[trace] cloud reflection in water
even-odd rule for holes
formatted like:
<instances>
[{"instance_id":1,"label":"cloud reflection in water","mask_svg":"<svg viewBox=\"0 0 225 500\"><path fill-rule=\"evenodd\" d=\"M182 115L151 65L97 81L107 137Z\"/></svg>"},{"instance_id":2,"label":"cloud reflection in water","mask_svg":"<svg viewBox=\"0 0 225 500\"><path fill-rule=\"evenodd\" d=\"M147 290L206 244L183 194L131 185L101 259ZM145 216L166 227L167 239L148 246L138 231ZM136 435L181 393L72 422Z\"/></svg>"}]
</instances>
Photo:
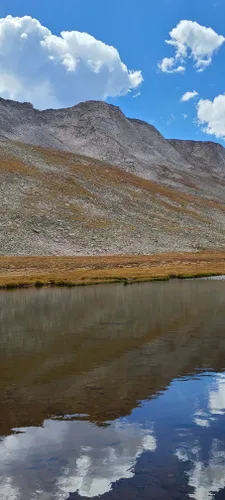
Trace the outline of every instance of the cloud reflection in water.
<instances>
[{"instance_id":1,"label":"cloud reflection in water","mask_svg":"<svg viewBox=\"0 0 225 500\"><path fill-rule=\"evenodd\" d=\"M135 424L130 424L125 420L121 422L117 421L105 428L99 427L88 422L47 420L42 427L32 427L24 429L20 429L18 434L5 437L2 441L0 447L0 464L2 475L0 482L0 493L2 498L9 500L35 500L39 498L43 500L65 500L70 492L78 492L80 496L93 497L109 492L114 482L124 478L131 478L134 474L133 469L139 456L145 451L155 452L156 448L156 441L152 428L145 429Z\"/></svg>"}]
</instances>

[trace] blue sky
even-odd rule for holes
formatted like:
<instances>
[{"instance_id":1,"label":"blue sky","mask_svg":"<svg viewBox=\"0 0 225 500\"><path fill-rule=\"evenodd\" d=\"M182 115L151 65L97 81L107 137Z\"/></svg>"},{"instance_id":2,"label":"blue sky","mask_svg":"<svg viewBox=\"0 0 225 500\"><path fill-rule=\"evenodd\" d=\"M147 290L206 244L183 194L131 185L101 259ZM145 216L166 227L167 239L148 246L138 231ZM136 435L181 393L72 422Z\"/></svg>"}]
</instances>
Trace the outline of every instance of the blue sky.
<instances>
[{"instance_id":1,"label":"blue sky","mask_svg":"<svg viewBox=\"0 0 225 500\"><path fill-rule=\"evenodd\" d=\"M213 101L216 96L223 96L225 91L223 70L225 61L225 44L213 52L212 61L203 71L197 71L191 58L186 59L186 71L178 73L167 73L159 70L158 63L165 57L174 57L174 47L164 42L170 38L169 33L183 20L194 21L206 28L210 27L219 35L225 35L225 0L138 0L63 0L31 0L1 0L0 9L0 17L4 18L9 14L15 17L30 16L40 21L41 25L46 27L55 35L60 36L61 31L75 31L87 33L118 50L121 60L129 70L142 70L143 81L139 88L134 88L124 96L107 97L107 101L120 106L126 115L139 118L154 124L166 137L172 137L201 140L218 140L224 144L223 140L225 124L225 106L222 114L223 100L215 106L210 106L210 110L202 109L203 117L207 116L207 123L211 123L212 135L202 132L204 125L198 126L195 122L197 116L196 107L199 99ZM186 102L180 102L181 96L187 92L197 90L199 96ZM15 97L4 90L0 91L3 97ZM219 118L212 124L213 117L220 107ZM60 94L69 92L65 82ZM12 71L7 61L7 70L11 76ZM30 77L22 82L29 86ZM86 76L84 84L88 87L88 80ZM35 72L40 74L43 65ZM13 70L17 77L14 62ZM0 56L3 49L0 45ZM80 88L77 81L76 89ZM139 97L133 97L140 92ZM34 51L33 58L37 57ZM8 35L8 47L10 40Z\"/></svg>"}]
</instances>

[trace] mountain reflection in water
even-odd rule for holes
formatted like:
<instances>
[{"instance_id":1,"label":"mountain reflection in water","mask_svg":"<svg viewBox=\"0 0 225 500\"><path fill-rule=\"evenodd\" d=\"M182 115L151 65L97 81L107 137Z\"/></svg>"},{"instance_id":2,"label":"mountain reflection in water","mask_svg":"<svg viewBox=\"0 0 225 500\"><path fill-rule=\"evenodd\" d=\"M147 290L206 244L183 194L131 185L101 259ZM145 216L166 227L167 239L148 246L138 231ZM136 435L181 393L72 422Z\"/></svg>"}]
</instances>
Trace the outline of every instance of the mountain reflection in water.
<instances>
[{"instance_id":1,"label":"mountain reflection in water","mask_svg":"<svg viewBox=\"0 0 225 500\"><path fill-rule=\"evenodd\" d=\"M0 498L7 500L60 500L97 497L115 499L125 498L184 499L208 500L225 498L225 438L224 434L225 414L225 281L211 280L145 284L128 287L113 285L63 290L51 290L11 292L0 292L1 318L0 417Z\"/></svg>"}]
</instances>

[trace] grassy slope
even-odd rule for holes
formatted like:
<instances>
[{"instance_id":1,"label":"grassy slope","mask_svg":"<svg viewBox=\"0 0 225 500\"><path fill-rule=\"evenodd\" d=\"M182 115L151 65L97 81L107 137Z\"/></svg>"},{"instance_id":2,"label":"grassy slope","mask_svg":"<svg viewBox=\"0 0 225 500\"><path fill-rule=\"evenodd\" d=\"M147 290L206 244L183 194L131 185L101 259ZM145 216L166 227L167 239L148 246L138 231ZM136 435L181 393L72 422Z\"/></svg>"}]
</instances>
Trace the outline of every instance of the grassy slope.
<instances>
[{"instance_id":1,"label":"grassy slope","mask_svg":"<svg viewBox=\"0 0 225 500\"><path fill-rule=\"evenodd\" d=\"M225 274L225 251L215 251L213 252L185 253L180 253L143 256L106 256L84 257L0 257L0 287L4 288L29 286L76 285L115 282L121 281L127 283L160 279L196 277L212 275L220 275Z\"/></svg>"}]
</instances>

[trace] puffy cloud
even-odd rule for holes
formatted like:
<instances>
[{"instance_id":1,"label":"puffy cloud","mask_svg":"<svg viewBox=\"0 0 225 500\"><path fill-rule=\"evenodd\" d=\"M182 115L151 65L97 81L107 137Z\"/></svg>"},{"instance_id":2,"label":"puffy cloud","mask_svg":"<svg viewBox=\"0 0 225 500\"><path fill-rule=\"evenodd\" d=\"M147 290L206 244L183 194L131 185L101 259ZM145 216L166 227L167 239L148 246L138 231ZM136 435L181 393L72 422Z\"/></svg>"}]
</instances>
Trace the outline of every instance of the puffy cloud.
<instances>
[{"instance_id":1,"label":"puffy cloud","mask_svg":"<svg viewBox=\"0 0 225 500\"><path fill-rule=\"evenodd\" d=\"M218 138L225 138L225 94L221 94L215 97L213 101L201 99L198 104L197 109L197 115L199 124L204 126L203 130L208 134L216 136Z\"/></svg>"},{"instance_id":2,"label":"puffy cloud","mask_svg":"<svg viewBox=\"0 0 225 500\"><path fill-rule=\"evenodd\" d=\"M170 58L165 58L160 62L158 63L158 67L162 72L171 73L181 73L185 71L185 67L180 65L176 67L176 60L172 57Z\"/></svg>"},{"instance_id":3,"label":"puffy cloud","mask_svg":"<svg viewBox=\"0 0 225 500\"><path fill-rule=\"evenodd\" d=\"M56 107L72 105L82 100L93 99L104 99L126 94L133 89L137 89L143 80L141 71L130 71L121 60L117 49L102 42L88 34L75 31L67 32L62 32L60 36L56 36L48 29L41 25L39 21L28 16L22 17L23 18L8 16L0 20L0 93L2 97L26 101L32 101L36 107L42 108L49 107Z\"/></svg>"},{"instance_id":4,"label":"puffy cloud","mask_svg":"<svg viewBox=\"0 0 225 500\"><path fill-rule=\"evenodd\" d=\"M187 91L181 98L181 102L185 102L190 100L199 95L197 91Z\"/></svg>"},{"instance_id":5,"label":"puffy cloud","mask_svg":"<svg viewBox=\"0 0 225 500\"><path fill-rule=\"evenodd\" d=\"M192 21L186 20L182 20L178 24L169 34L171 38L165 42L175 48L175 57L170 58L166 58L159 64L159 68L164 72L171 73L182 71L178 68L184 68L184 64L187 58L192 58L195 66L198 72L204 71L206 67L210 65L212 60L212 56L219 47L221 47L225 40L224 36L218 34L211 28L206 27Z\"/></svg>"}]
</instances>

